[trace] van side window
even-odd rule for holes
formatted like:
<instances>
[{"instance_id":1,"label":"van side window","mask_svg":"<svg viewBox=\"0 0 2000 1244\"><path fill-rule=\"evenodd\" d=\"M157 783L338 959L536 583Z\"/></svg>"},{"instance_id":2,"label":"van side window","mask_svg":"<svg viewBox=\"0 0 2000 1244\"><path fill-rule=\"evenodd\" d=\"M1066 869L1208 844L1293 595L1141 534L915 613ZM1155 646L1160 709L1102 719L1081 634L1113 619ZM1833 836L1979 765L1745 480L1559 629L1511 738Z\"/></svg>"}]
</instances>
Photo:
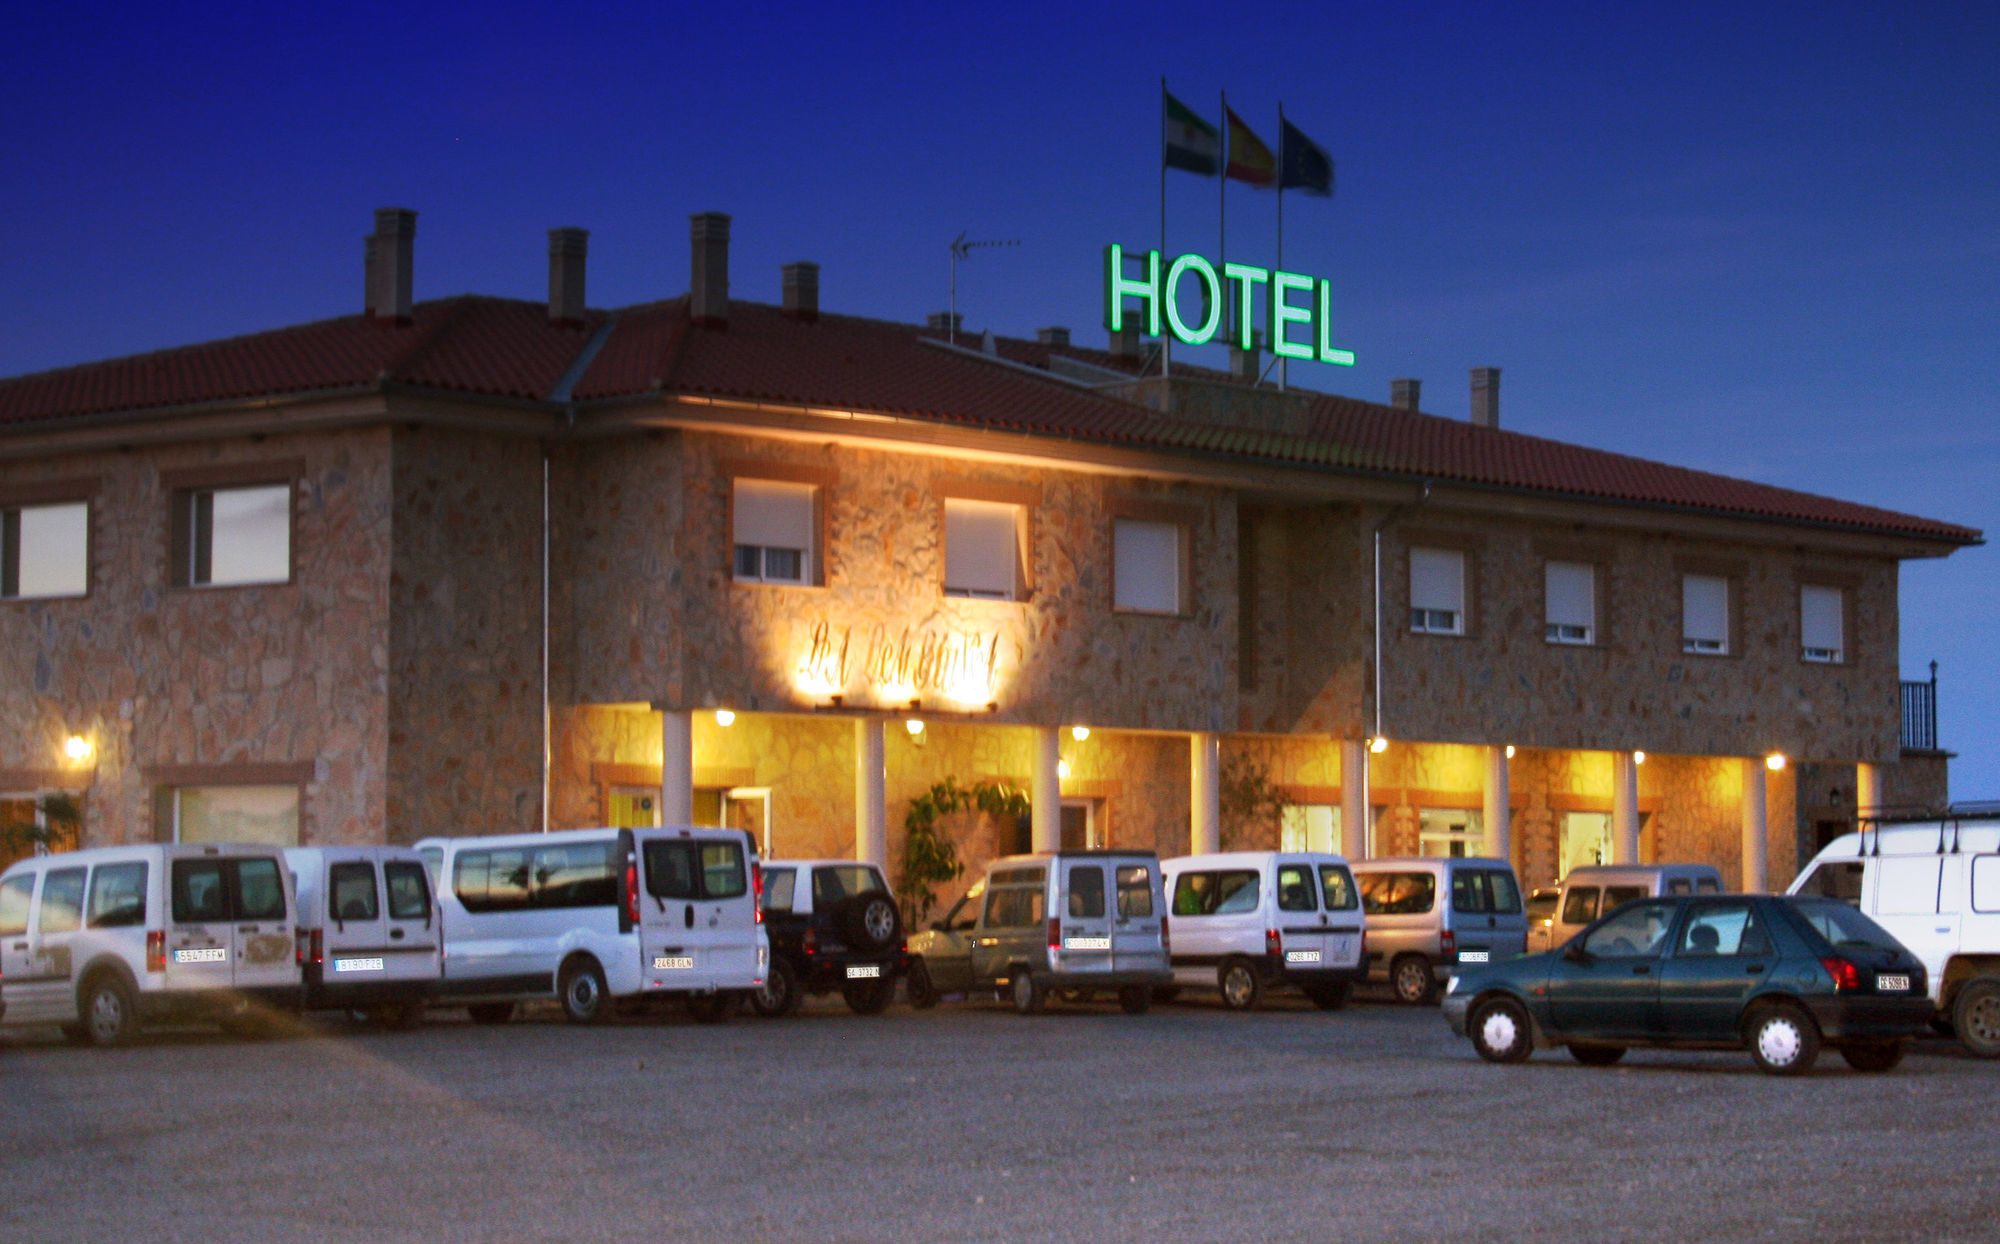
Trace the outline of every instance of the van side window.
<instances>
[{"instance_id":1,"label":"van side window","mask_svg":"<svg viewBox=\"0 0 2000 1244\"><path fill-rule=\"evenodd\" d=\"M708 841L700 844L700 863L704 896L709 899L727 899L743 896L748 886L741 843L726 841Z\"/></svg>"},{"instance_id":2,"label":"van side window","mask_svg":"<svg viewBox=\"0 0 2000 1244\"><path fill-rule=\"evenodd\" d=\"M1721 893L1721 888L1719 882L1712 878L1703 878L1697 879L1696 888L1696 893L1709 894Z\"/></svg>"},{"instance_id":3,"label":"van side window","mask_svg":"<svg viewBox=\"0 0 2000 1244\"><path fill-rule=\"evenodd\" d=\"M1606 886L1603 892L1603 901L1602 912L1608 914L1624 903L1635 901L1648 896L1645 888L1641 886Z\"/></svg>"},{"instance_id":4,"label":"van side window","mask_svg":"<svg viewBox=\"0 0 2000 1244\"><path fill-rule=\"evenodd\" d=\"M72 932L80 927L85 883L86 870L81 868L48 871L43 887L42 900L37 923L40 933Z\"/></svg>"},{"instance_id":5,"label":"van side window","mask_svg":"<svg viewBox=\"0 0 2000 1244\"><path fill-rule=\"evenodd\" d=\"M1040 888L1006 888L990 890L987 899L984 925L988 928L1037 928L1043 921L1044 893Z\"/></svg>"},{"instance_id":6,"label":"van side window","mask_svg":"<svg viewBox=\"0 0 2000 1244\"><path fill-rule=\"evenodd\" d=\"M1465 914L1517 914L1521 909L1518 887L1511 874L1495 870L1457 869L1452 874L1453 911Z\"/></svg>"},{"instance_id":7,"label":"van side window","mask_svg":"<svg viewBox=\"0 0 2000 1244\"><path fill-rule=\"evenodd\" d=\"M383 864L384 878L387 890L389 917L397 920L426 919L431 915L430 894L425 865L402 861L390 861Z\"/></svg>"},{"instance_id":8,"label":"van side window","mask_svg":"<svg viewBox=\"0 0 2000 1244\"><path fill-rule=\"evenodd\" d=\"M644 847L647 892L656 898L690 900L698 897L696 878L696 858L692 842L647 841ZM789 909L789 889L784 909Z\"/></svg>"},{"instance_id":9,"label":"van side window","mask_svg":"<svg viewBox=\"0 0 2000 1244\"><path fill-rule=\"evenodd\" d=\"M616 846L612 841L559 846L539 847L534 850L533 878L536 884L529 903L538 908L565 908L615 906L617 901L617 872L614 860Z\"/></svg>"},{"instance_id":10,"label":"van side window","mask_svg":"<svg viewBox=\"0 0 2000 1244\"><path fill-rule=\"evenodd\" d=\"M1118 867L1116 874L1118 901L1118 913L1121 918L1149 917L1153 914L1153 887L1151 870L1143 865L1127 865Z\"/></svg>"},{"instance_id":11,"label":"van side window","mask_svg":"<svg viewBox=\"0 0 2000 1244\"><path fill-rule=\"evenodd\" d=\"M23 873L0 882L0 936L18 936L26 933L31 896L36 878L34 873Z\"/></svg>"},{"instance_id":12,"label":"van side window","mask_svg":"<svg viewBox=\"0 0 2000 1244\"><path fill-rule=\"evenodd\" d=\"M188 923L223 921L230 918L222 864L220 860L174 860L171 869L172 916L175 923Z\"/></svg>"},{"instance_id":13,"label":"van side window","mask_svg":"<svg viewBox=\"0 0 2000 1244\"><path fill-rule=\"evenodd\" d=\"M1971 907L1976 912L1984 913L2000 911L2000 855L1977 856L1972 862Z\"/></svg>"},{"instance_id":14,"label":"van side window","mask_svg":"<svg viewBox=\"0 0 2000 1244\"><path fill-rule=\"evenodd\" d=\"M1489 887L1491 902L1491 912L1499 914L1519 914L1522 910L1520 891L1512 872L1489 870L1484 873Z\"/></svg>"},{"instance_id":15,"label":"van side window","mask_svg":"<svg viewBox=\"0 0 2000 1244\"><path fill-rule=\"evenodd\" d=\"M767 869L765 876L765 894L764 905L768 912L790 912L793 908L793 898L797 870L788 868Z\"/></svg>"},{"instance_id":16,"label":"van side window","mask_svg":"<svg viewBox=\"0 0 2000 1244\"><path fill-rule=\"evenodd\" d=\"M366 862L343 862L331 865L329 872L329 916L338 921L371 921L379 918L380 910L373 866Z\"/></svg>"},{"instance_id":17,"label":"van side window","mask_svg":"<svg viewBox=\"0 0 2000 1244\"><path fill-rule=\"evenodd\" d=\"M1067 901L1068 917L1081 919L1103 918L1106 910L1104 872L1100 866L1074 866L1069 871L1067 880L1069 892Z\"/></svg>"},{"instance_id":18,"label":"van side window","mask_svg":"<svg viewBox=\"0 0 2000 1244\"><path fill-rule=\"evenodd\" d=\"M249 858L230 862L235 872L236 889L235 918L246 920L264 920L283 919L286 913L282 876L276 861L269 858Z\"/></svg>"},{"instance_id":19,"label":"van side window","mask_svg":"<svg viewBox=\"0 0 2000 1244\"><path fill-rule=\"evenodd\" d=\"M1329 911L1353 910L1359 903L1352 876L1347 868L1337 865L1320 865L1320 871L1323 906Z\"/></svg>"},{"instance_id":20,"label":"van side window","mask_svg":"<svg viewBox=\"0 0 2000 1244\"><path fill-rule=\"evenodd\" d=\"M1597 887L1579 886L1571 889L1564 899L1561 921L1565 924L1587 924L1595 918L1597 910L1599 891Z\"/></svg>"},{"instance_id":21,"label":"van side window","mask_svg":"<svg viewBox=\"0 0 2000 1244\"><path fill-rule=\"evenodd\" d=\"M1864 865L1860 860L1824 861L1809 875L1797 892L1844 901L1858 908L1861 902Z\"/></svg>"},{"instance_id":22,"label":"van side window","mask_svg":"<svg viewBox=\"0 0 2000 1244\"><path fill-rule=\"evenodd\" d=\"M148 866L144 861L99 865L92 874L87 905L87 926L93 928L125 927L144 923Z\"/></svg>"},{"instance_id":23,"label":"van side window","mask_svg":"<svg viewBox=\"0 0 2000 1244\"><path fill-rule=\"evenodd\" d=\"M1291 912L1311 912L1317 910L1309 868L1301 865L1286 865L1280 867L1277 874L1278 904L1280 910Z\"/></svg>"},{"instance_id":24,"label":"van side window","mask_svg":"<svg viewBox=\"0 0 2000 1244\"><path fill-rule=\"evenodd\" d=\"M524 909L528 901L528 853L516 848L493 850L465 850L456 855L452 888L467 912L482 913Z\"/></svg>"},{"instance_id":25,"label":"van side window","mask_svg":"<svg viewBox=\"0 0 2000 1244\"><path fill-rule=\"evenodd\" d=\"M1666 893L1670 895L1687 895L1692 893L1692 886L1686 878L1673 878L1668 881Z\"/></svg>"},{"instance_id":26,"label":"van side window","mask_svg":"<svg viewBox=\"0 0 2000 1244\"><path fill-rule=\"evenodd\" d=\"M1421 914L1433 910L1436 899L1436 878L1431 872L1378 872L1362 874L1359 881L1363 906L1368 915Z\"/></svg>"}]
</instances>

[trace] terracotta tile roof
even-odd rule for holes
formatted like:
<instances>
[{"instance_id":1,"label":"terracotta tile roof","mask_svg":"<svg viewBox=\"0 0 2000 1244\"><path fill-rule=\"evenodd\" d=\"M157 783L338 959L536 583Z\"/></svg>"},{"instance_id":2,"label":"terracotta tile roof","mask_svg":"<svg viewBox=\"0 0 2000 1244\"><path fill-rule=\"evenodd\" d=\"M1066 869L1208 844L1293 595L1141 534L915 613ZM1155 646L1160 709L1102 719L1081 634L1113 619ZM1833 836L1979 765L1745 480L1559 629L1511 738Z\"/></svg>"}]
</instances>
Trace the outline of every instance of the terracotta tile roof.
<instances>
[{"instance_id":1,"label":"terracotta tile roof","mask_svg":"<svg viewBox=\"0 0 2000 1244\"><path fill-rule=\"evenodd\" d=\"M684 297L591 315L582 328L552 326L542 303L468 296L419 304L409 325L387 325L360 315L0 381L0 434L28 423L302 393L389 387L528 401L546 401L608 318L616 320L571 392L580 406L663 393L862 411L1137 448L1410 478L1912 536L1956 544L1978 542L1975 529L1343 397L1302 393L1303 414L1286 433L1167 419L1134 402L1043 374L1056 356L1129 376L1141 365L1101 350L1005 338L994 341L996 358L979 354L980 335L961 333L959 350L941 345L942 334L917 326L832 314L804 323L762 303L732 302L726 331L691 326ZM1173 374L1235 384L1226 374L1176 363Z\"/></svg>"}]
</instances>

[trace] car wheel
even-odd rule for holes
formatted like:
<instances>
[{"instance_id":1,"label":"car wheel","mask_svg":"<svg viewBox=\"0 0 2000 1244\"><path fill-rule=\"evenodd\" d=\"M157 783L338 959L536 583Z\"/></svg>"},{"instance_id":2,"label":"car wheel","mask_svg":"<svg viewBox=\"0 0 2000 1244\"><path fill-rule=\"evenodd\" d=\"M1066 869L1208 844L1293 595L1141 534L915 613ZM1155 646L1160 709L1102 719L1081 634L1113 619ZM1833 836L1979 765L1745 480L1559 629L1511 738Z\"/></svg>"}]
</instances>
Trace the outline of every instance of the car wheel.
<instances>
[{"instance_id":1,"label":"car wheel","mask_svg":"<svg viewBox=\"0 0 2000 1244\"><path fill-rule=\"evenodd\" d=\"M703 1024L718 1024L726 1022L734 1016L738 1008L740 998L734 991L717 991L710 994L690 994L686 1004L689 1015L696 1021Z\"/></svg>"},{"instance_id":2,"label":"car wheel","mask_svg":"<svg viewBox=\"0 0 2000 1244\"><path fill-rule=\"evenodd\" d=\"M1626 1052L1626 1047L1619 1046L1573 1043L1568 1046L1569 1052L1576 1061L1586 1066L1599 1067L1609 1066L1621 1061Z\"/></svg>"},{"instance_id":3,"label":"car wheel","mask_svg":"<svg viewBox=\"0 0 2000 1244\"><path fill-rule=\"evenodd\" d=\"M1218 971L1218 986L1222 1002L1226 1009L1237 1011L1255 1010L1261 1002L1262 986L1254 967L1246 960L1238 958L1225 961Z\"/></svg>"},{"instance_id":4,"label":"car wheel","mask_svg":"<svg viewBox=\"0 0 2000 1244\"><path fill-rule=\"evenodd\" d=\"M498 1025L507 1023L512 1019L515 1009L515 1004L508 1002L494 1002L469 1004L465 1008L472 1022L481 1025Z\"/></svg>"},{"instance_id":5,"label":"car wheel","mask_svg":"<svg viewBox=\"0 0 2000 1244\"><path fill-rule=\"evenodd\" d=\"M1759 1068L1774 1075L1802 1075L1810 1069L1817 1056L1820 1044L1819 1032L1811 1017L1797 1006L1789 1003L1780 1003L1761 1007L1753 1011L1745 1025L1746 1045Z\"/></svg>"},{"instance_id":6,"label":"car wheel","mask_svg":"<svg viewBox=\"0 0 2000 1244\"><path fill-rule=\"evenodd\" d=\"M1391 966L1391 982L1397 1000L1410 1005L1428 1005L1436 1000L1438 988L1430 960L1419 954L1407 954L1396 959Z\"/></svg>"},{"instance_id":7,"label":"car wheel","mask_svg":"<svg viewBox=\"0 0 2000 1244\"><path fill-rule=\"evenodd\" d=\"M128 1044L137 1031L136 1000L131 989L118 976L104 975L96 979L86 990L83 1007L83 1024L90 1043L102 1049Z\"/></svg>"},{"instance_id":8,"label":"car wheel","mask_svg":"<svg viewBox=\"0 0 2000 1244\"><path fill-rule=\"evenodd\" d=\"M913 1009L929 1009L939 1004L940 995L931 979L927 966L921 958L912 962L905 979L906 996Z\"/></svg>"},{"instance_id":9,"label":"car wheel","mask_svg":"<svg viewBox=\"0 0 2000 1244\"><path fill-rule=\"evenodd\" d=\"M1351 983L1339 982L1330 984L1317 985L1307 989L1307 996L1316 1008L1325 1011L1339 1010L1345 1007L1350 999L1352 991Z\"/></svg>"},{"instance_id":10,"label":"car wheel","mask_svg":"<svg viewBox=\"0 0 2000 1244\"><path fill-rule=\"evenodd\" d=\"M1952 1010L1953 1026L1962 1045L1970 1052L1982 1058L2000 1058L2000 979L1982 978L1965 985L1959 992Z\"/></svg>"},{"instance_id":11,"label":"car wheel","mask_svg":"<svg viewBox=\"0 0 2000 1244\"><path fill-rule=\"evenodd\" d=\"M1892 1070L1903 1060L1906 1044L1903 1040L1881 1040L1849 1043L1841 1048L1842 1057L1854 1070L1871 1073L1880 1073Z\"/></svg>"},{"instance_id":12,"label":"car wheel","mask_svg":"<svg viewBox=\"0 0 2000 1244\"><path fill-rule=\"evenodd\" d=\"M594 960L580 957L565 964L559 980L558 993L564 1015L571 1024L590 1025L599 1024L610 1017L611 1007L602 970Z\"/></svg>"},{"instance_id":13,"label":"car wheel","mask_svg":"<svg viewBox=\"0 0 2000 1244\"><path fill-rule=\"evenodd\" d=\"M843 998L850 1009L858 1015L876 1015L882 1013L888 1006L893 996L894 977L887 977L871 980L863 979L846 982L842 989Z\"/></svg>"},{"instance_id":14,"label":"car wheel","mask_svg":"<svg viewBox=\"0 0 2000 1244\"><path fill-rule=\"evenodd\" d=\"M1532 1029L1528 1015L1519 1003L1510 998L1502 997L1483 1003L1471 1013L1468 1028L1475 1050L1486 1060L1497 1063L1518 1063L1526 1060L1532 1051Z\"/></svg>"},{"instance_id":15,"label":"car wheel","mask_svg":"<svg viewBox=\"0 0 2000 1244\"><path fill-rule=\"evenodd\" d=\"M789 1015L797 1010L802 999L795 971L787 961L773 957L763 985L750 994L752 1009L759 1015L773 1018Z\"/></svg>"},{"instance_id":16,"label":"car wheel","mask_svg":"<svg viewBox=\"0 0 2000 1244\"><path fill-rule=\"evenodd\" d=\"M1143 1015L1149 1011L1152 999L1151 990L1145 986L1124 986L1119 989L1118 994L1120 1006L1127 1015Z\"/></svg>"},{"instance_id":17,"label":"car wheel","mask_svg":"<svg viewBox=\"0 0 2000 1244\"><path fill-rule=\"evenodd\" d=\"M1012 980L1012 997L1017 1012L1024 1015L1036 1014L1042 1011L1044 1003L1044 992L1042 986L1026 968L1015 969Z\"/></svg>"}]
</instances>

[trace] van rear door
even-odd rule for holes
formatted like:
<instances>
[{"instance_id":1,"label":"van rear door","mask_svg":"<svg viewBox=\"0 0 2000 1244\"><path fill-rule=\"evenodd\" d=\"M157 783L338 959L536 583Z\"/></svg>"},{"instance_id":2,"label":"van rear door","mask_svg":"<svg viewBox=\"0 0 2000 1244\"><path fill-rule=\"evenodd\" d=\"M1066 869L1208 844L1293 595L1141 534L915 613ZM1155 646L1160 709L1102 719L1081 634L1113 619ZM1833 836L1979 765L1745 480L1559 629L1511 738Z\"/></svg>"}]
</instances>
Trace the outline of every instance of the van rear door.
<instances>
[{"instance_id":1,"label":"van rear door","mask_svg":"<svg viewBox=\"0 0 2000 1244\"><path fill-rule=\"evenodd\" d=\"M1161 931L1165 914L1157 861L1146 859L1115 861L1116 915L1112 933L1114 969L1120 972L1167 972L1168 961Z\"/></svg>"},{"instance_id":2,"label":"van rear door","mask_svg":"<svg viewBox=\"0 0 2000 1244\"><path fill-rule=\"evenodd\" d=\"M384 860L381 865L386 902L385 912L388 935L385 976L400 982L435 982L440 975L438 920L434 908L428 871L419 860Z\"/></svg>"},{"instance_id":3,"label":"van rear door","mask_svg":"<svg viewBox=\"0 0 2000 1244\"><path fill-rule=\"evenodd\" d=\"M1060 972L1110 972L1114 966L1110 862L1094 857L1083 860L1059 858L1059 909L1054 915L1060 919Z\"/></svg>"},{"instance_id":4,"label":"van rear door","mask_svg":"<svg viewBox=\"0 0 2000 1244\"><path fill-rule=\"evenodd\" d=\"M678 991L749 988L756 978L756 919L745 840L737 835L697 835L685 831L678 836L644 836L641 841L640 946L646 989Z\"/></svg>"},{"instance_id":5,"label":"van rear door","mask_svg":"<svg viewBox=\"0 0 2000 1244\"><path fill-rule=\"evenodd\" d=\"M1524 954L1526 945L1526 917L1518 885L1510 868L1464 865L1451 869L1451 926L1456 936L1459 964L1476 964L1514 958Z\"/></svg>"},{"instance_id":6,"label":"van rear door","mask_svg":"<svg viewBox=\"0 0 2000 1244\"><path fill-rule=\"evenodd\" d=\"M244 856L223 860L229 880L234 920L230 926L233 945L231 982L237 990L279 990L300 984L294 928L284 880L286 874L283 861L276 856Z\"/></svg>"},{"instance_id":7,"label":"van rear door","mask_svg":"<svg viewBox=\"0 0 2000 1244\"><path fill-rule=\"evenodd\" d=\"M232 982L235 935L226 864L218 855L174 858L169 865L170 900L169 925L166 931L165 979L167 988L176 992L228 990Z\"/></svg>"},{"instance_id":8,"label":"van rear door","mask_svg":"<svg viewBox=\"0 0 2000 1244\"><path fill-rule=\"evenodd\" d=\"M380 983L389 973L386 953L387 927L376 864L364 855L347 858L331 856L326 860L321 892L326 896L322 940L325 984L339 986Z\"/></svg>"}]
</instances>

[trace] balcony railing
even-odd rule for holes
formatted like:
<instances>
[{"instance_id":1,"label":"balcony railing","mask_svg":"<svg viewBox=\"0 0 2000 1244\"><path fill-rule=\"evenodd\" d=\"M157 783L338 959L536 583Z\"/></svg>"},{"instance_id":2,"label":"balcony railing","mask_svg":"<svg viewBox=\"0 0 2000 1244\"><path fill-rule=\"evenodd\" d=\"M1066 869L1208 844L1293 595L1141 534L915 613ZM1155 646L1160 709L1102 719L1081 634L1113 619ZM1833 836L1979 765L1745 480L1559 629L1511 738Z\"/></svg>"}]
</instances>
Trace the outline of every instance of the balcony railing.
<instances>
[{"instance_id":1,"label":"balcony railing","mask_svg":"<svg viewBox=\"0 0 2000 1244\"><path fill-rule=\"evenodd\" d=\"M1930 663L1931 678L1927 681L1901 681L1901 748L1906 751L1938 751L1937 716L1937 662Z\"/></svg>"}]
</instances>

